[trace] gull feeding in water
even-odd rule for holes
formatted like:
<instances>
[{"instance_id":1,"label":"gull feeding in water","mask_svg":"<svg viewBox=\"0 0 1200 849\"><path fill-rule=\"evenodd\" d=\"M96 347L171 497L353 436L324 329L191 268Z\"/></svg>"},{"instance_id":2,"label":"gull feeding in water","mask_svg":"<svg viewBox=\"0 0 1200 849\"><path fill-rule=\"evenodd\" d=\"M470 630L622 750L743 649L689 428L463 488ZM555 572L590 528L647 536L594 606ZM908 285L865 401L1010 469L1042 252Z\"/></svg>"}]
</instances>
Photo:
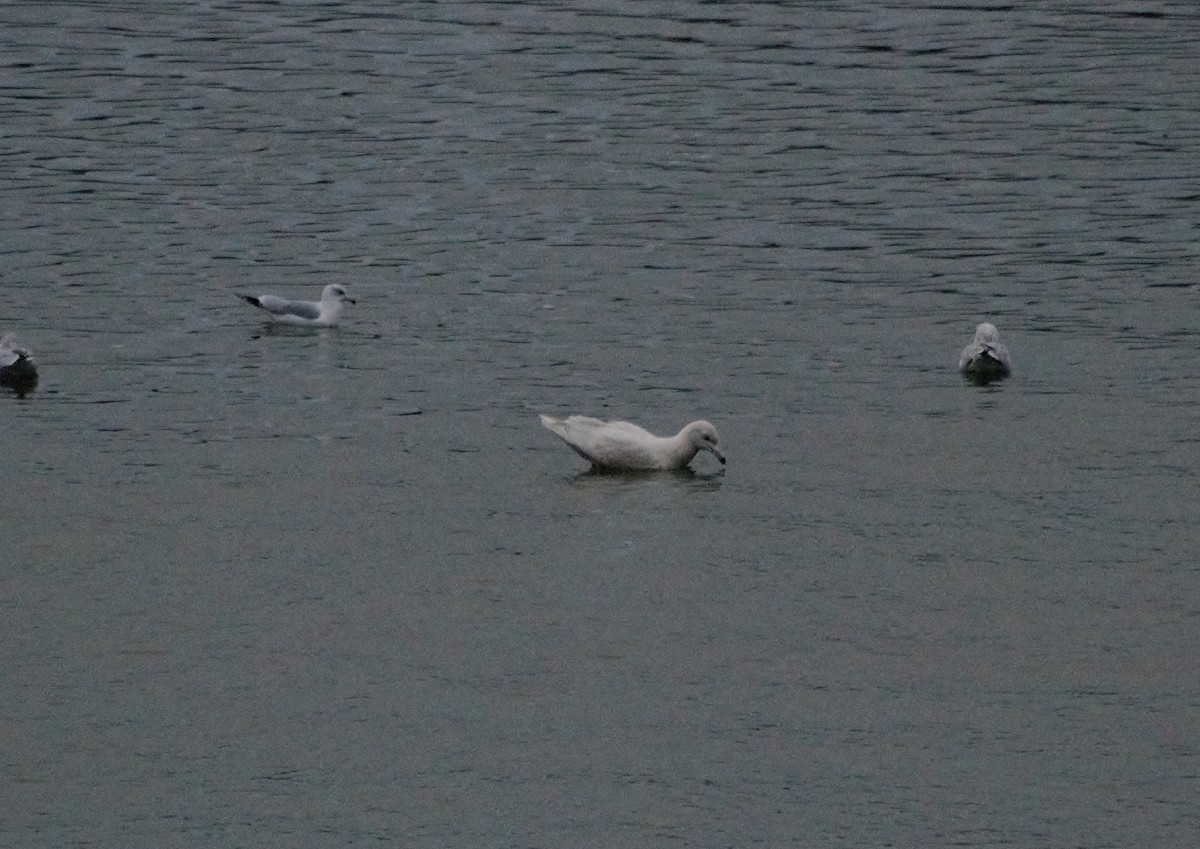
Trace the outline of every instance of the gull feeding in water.
<instances>
[{"instance_id":1,"label":"gull feeding in water","mask_svg":"<svg viewBox=\"0 0 1200 849\"><path fill-rule=\"evenodd\" d=\"M37 370L30 351L23 347L16 345L11 335L5 334L0 337L0 385L6 386L20 390L31 388L37 381Z\"/></svg>"},{"instance_id":2,"label":"gull feeding in water","mask_svg":"<svg viewBox=\"0 0 1200 849\"><path fill-rule=\"evenodd\" d=\"M718 435L714 426L706 421L695 421L685 426L673 437L659 437L634 424L623 421L607 421L576 415L561 420L540 414L542 425L561 438L577 453L592 464L594 469L604 471L645 471L676 470L685 468L700 450L708 450L724 465L726 461L719 447Z\"/></svg>"},{"instance_id":3,"label":"gull feeding in water","mask_svg":"<svg viewBox=\"0 0 1200 849\"><path fill-rule=\"evenodd\" d=\"M291 300L272 295L262 295L258 296L240 295L244 300L268 313L272 322L304 326L329 327L335 326L340 319L345 302L356 303L340 284L331 284L324 287L320 301L316 302L311 301Z\"/></svg>"},{"instance_id":4,"label":"gull feeding in water","mask_svg":"<svg viewBox=\"0 0 1200 849\"><path fill-rule=\"evenodd\" d=\"M1008 349L1000 340L998 329L988 321L977 325L973 340L964 349L960 357L958 368L961 373L978 382L985 382L1006 377L1011 373L1012 365Z\"/></svg>"}]
</instances>

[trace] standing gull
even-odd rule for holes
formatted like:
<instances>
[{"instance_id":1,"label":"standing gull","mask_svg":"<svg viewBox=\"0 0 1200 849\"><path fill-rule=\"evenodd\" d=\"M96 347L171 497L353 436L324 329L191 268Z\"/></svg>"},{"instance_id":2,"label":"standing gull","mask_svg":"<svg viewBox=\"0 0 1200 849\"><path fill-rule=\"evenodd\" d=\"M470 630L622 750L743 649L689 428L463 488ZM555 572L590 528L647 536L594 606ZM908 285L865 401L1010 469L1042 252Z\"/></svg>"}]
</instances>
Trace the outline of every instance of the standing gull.
<instances>
[{"instance_id":1,"label":"standing gull","mask_svg":"<svg viewBox=\"0 0 1200 849\"><path fill-rule=\"evenodd\" d=\"M341 316L345 302L356 303L339 283L325 286L320 302L291 300L272 295L263 295L257 296L241 295L247 302L266 311L273 322L304 326L331 327L337 324Z\"/></svg>"},{"instance_id":2,"label":"standing gull","mask_svg":"<svg viewBox=\"0 0 1200 849\"><path fill-rule=\"evenodd\" d=\"M591 463L594 469L608 471L641 471L676 470L685 468L700 450L708 450L724 465L726 460L719 448L717 430L707 421L694 421L672 437L657 437L637 425L622 421L607 421L576 415L561 420L542 414L539 419L545 427L565 441L574 451Z\"/></svg>"},{"instance_id":3,"label":"standing gull","mask_svg":"<svg viewBox=\"0 0 1200 849\"><path fill-rule=\"evenodd\" d=\"M961 373L979 383L1006 377L1011 373L1012 364L1008 349L1000 340L998 329L988 321L977 325L972 342L965 347L960 357L958 368Z\"/></svg>"}]
</instances>

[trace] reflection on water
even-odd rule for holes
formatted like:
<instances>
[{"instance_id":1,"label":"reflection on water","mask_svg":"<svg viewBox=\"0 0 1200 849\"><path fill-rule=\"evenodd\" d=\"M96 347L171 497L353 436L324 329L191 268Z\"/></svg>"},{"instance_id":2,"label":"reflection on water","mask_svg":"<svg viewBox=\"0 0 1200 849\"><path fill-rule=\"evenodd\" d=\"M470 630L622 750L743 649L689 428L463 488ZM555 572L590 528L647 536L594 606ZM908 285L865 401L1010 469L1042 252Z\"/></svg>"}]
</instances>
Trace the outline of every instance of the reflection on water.
<instances>
[{"instance_id":1,"label":"reflection on water","mask_svg":"<svg viewBox=\"0 0 1200 849\"><path fill-rule=\"evenodd\" d=\"M594 486L602 491L609 486L639 485L670 486L696 491L715 491L719 489L725 474L725 468L710 472L699 472L690 467L663 472L642 472L614 471L606 469L597 469L593 467L577 474L571 481L578 486Z\"/></svg>"},{"instance_id":2,"label":"reflection on water","mask_svg":"<svg viewBox=\"0 0 1200 849\"><path fill-rule=\"evenodd\" d=\"M1194 837L1196 504L1194 223L1198 10L1169 3L1146 13L1108 2L1020 7L823 4L798 17L791 3L543 6L484 3L338 3L11 7L2 42L4 324L39 353L37 391L0 394L6 491L0 639L5 651L2 844L261 844L267 835L303 835L304 845L734 845L1014 845L1185 845ZM588 474L544 434L535 413L561 410L661 424L702 416L718 426L731 463L645 477ZM335 331L264 325L235 294L278 290L313 298L336 281L360 301ZM976 389L954 371L964 332L986 318L1000 323L1020 365L1010 380Z\"/></svg>"},{"instance_id":3,"label":"reflection on water","mask_svg":"<svg viewBox=\"0 0 1200 849\"><path fill-rule=\"evenodd\" d=\"M35 372L31 374L7 375L0 375L0 386L6 390L10 390L18 399L23 399L37 387L37 376Z\"/></svg>"}]
</instances>

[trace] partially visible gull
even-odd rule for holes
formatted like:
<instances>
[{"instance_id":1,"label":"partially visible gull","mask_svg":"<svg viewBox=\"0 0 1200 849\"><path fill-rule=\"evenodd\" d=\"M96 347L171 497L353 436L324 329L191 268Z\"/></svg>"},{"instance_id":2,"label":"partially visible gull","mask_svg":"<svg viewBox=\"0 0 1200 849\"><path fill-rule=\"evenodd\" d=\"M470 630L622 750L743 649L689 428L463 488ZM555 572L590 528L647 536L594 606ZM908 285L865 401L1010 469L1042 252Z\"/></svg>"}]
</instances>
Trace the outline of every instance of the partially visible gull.
<instances>
[{"instance_id":1,"label":"partially visible gull","mask_svg":"<svg viewBox=\"0 0 1200 849\"><path fill-rule=\"evenodd\" d=\"M673 437L658 437L636 425L623 421L607 421L576 415L561 420L542 414L539 419L545 427L565 441L574 451L591 463L594 469L605 471L651 471L684 469L701 449L709 451L724 465L726 461L719 447L717 430L707 421L696 421L687 425Z\"/></svg>"},{"instance_id":2,"label":"partially visible gull","mask_svg":"<svg viewBox=\"0 0 1200 849\"><path fill-rule=\"evenodd\" d=\"M345 302L356 303L339 283L325 286L320 302L291 300L272 295L262 295L258 296L240 295L249 303L264 310L273 322L304 326L329 327L336 325L341 316Z\"/></svg>"},{"instance_id":3,"label":"partially visible gull","mask_svg":"<svg viewBox=\"0 0 1200 849\"><path fill-rule=\"evenodd\" d=\"M23 347L16 345L10 334L4 334L0 339L0 385L20 390L31 388L37 381L37 370L30 351Z\"/></svg>"},{"instance_id":4,"label":"partially visible gull","mask_svg":"<svg viewBox=\"0 0 1200 849\"><path fill-rule=\"evenodd\" d=\"M998 329L988 321L977 325L972 342L965 347L960 357L958 368L961 373L974 380L984 382L1006 377L1011 373L1012 365L1008 348L1000 341Z\"/></svg>"}]
</instances>

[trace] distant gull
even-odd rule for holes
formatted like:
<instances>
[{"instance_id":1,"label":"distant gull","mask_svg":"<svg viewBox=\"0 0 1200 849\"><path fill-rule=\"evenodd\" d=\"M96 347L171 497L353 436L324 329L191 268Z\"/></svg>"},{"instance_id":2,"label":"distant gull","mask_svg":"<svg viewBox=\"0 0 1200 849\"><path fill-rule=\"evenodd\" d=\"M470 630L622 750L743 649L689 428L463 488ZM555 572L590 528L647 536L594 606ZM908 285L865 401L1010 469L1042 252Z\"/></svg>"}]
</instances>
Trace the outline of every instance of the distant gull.
<instances>
[{"instance_id":1,"label":"distant gull","mask_svg":"<svg viewBox=\"0 0 1200 849\"><path fill-rule=\"evenodd\" d=\"M726 461L718 445L718 434L713 425L705 421L696 421L687 425L673 437L658 437L636 425L623 421L607 421L576 415L563 419L540 415L541 424L561 438L577 453L592 464L594 469L606 471L641 471L676 470L685 468L700 450L708 450L724 465Z\"/></svg>"},{"instance_id":2,"label":"distant gull","mask_svg":"<svg viewBox=\"0 0 1200 849\"><path fill-rule=\"evenodd\" d=\"M341 316L345 302L356 303L340 284L325 285L320 302L291 300L272 295L263 295L257 296L241 295L247 302L266 311L274 322L302 326L331 327L337 324Z\"/></svg>"},{"instance_id":3,"label":"distant gull","mask_svg":"<svg viewBox=\"0 0 1200 849\"><path fill-rule=\"evenodd\" d=\"M27 390L37 383L37 370L29 350L15 344L10 334L4 334L0 339L0 385L20 390Z\"/></svg>"},{"instance_id":4,"label":"distant gull","mask_svg":"<svg viewBox=\"0 0 1200 849\"><path fill-rule=\"evenodd\" d=\"M1011 373L1012 365L1008 348L1000 341L998 329L988 321L977 325L972 342L965 347L961 355L958 368L961 373L978 382L985 382L1006 377Z\"/></svg>"}]
</instances>

